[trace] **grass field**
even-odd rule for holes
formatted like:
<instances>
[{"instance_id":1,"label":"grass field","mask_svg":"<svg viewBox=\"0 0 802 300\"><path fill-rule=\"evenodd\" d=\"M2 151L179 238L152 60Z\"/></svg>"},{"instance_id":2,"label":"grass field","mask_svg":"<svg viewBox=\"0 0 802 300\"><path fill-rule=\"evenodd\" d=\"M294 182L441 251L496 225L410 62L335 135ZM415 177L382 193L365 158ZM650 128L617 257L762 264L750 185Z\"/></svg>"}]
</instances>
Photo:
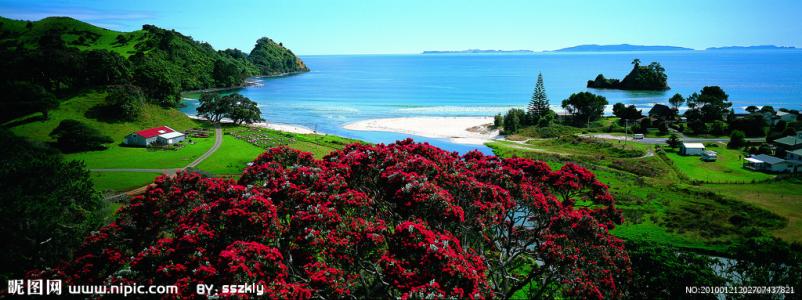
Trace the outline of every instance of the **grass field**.
<instances>
[{"instance_id":1,"label":"grass field","mask_svg":"<svg viewBox=\"0 0 802 300\"><path fill-rule=\"evenodd\" d=\"M707 184L702 186L702 189L715 192L719 194L764 208L776 214L788 219L788 225L784 228L773 231L774 235L786 240L802 242L802 179L797 178L773 182L769 182L753 184Z\"/></svg>"},{"instance_id":2,"label":"grass field","mask_svg":"<svg viewBox=\"0 0 802 300\"><path fill-rule=\"evenodd\" d=\"M141 30L130 32L119 32L106 29L91 25L71 18L63 17L49 17L32 23L32 27L30 30L26 28L27 22L23 21L9 19L0 17L0 20L3 24L3 29L20 34L13 39L20 42L27 48L31 48L36 46L39 38L49 30L56 29L63 32L62 38L68 46L75 47L81 50L107 50L119 53L122 57L128 57L136 52L134 45L144 37L145 32ZM117 43L117 35L122 35L127 40L123 43Z\"/></svg>"},{"instance_id":3,"label":"grass field","mask_svg":"<svg viewBox=\"0 0 802 300\"><path fill-rule=\"evenodd\" d=\"M252 161L265 150L255 146L245 141L237 139L229 135L223 135L223 145L211 156L202 162L197 168L215 175L238 175L242 173L247 163Z\"/></svg>"},{"instance_id":4,"label":"grass field","mask_svg":"<svg viewBox=\"0 0 802 300\"><path fill-rule=\"evenodd\" d=\"M238 139L245 141L258 147L264 149L283 145L292 148L311 153L317 158L321 158L332 151L342 149L345 145L361 141L330 135L306 134L291 133L262 128L239 127L236 127L225 130L230 134Z\"/></svg>"},{"instance_id":5,"label":"grass field","mask_svg":"<svg viewBox=\"0 0 802 300\"><path fill-rule=\"evenodd\" d=\"M685 248L723 253L733 240L749 234L754 230L776 234L789 240L794 240L793 234L779 235L786 231L802 232L793 222L786 226L791 217L768 206L756 203L738 201L727 195L718 195L684 183L671 167L662 159L655 156L610 158L607 151L595 144L567 143L554 140L534 140L524 144L500 141L488 143L497 155L504 157L513 156L544 160L554 169L569 161L578 163L590 169L603 182L609 186L611 192L617 200L617 207L623 211L626 221L612 232L622 238L648 241ZM766 182L766 186L754 186L756 190L779 188ZM638 144L627 146L640 150L649 149L649 145ZM613 147L621 147L616 142Z\"/></svg>"},{"instance_id":6,"label":"grass field","mask_svg":"<svg viewBox=\"0 0 802 300\"><path fill-rule=\"evenodd\" d=\"M77 160L81 160L85 162L88 168L93 169L120 168L136 168L159 169L182 168L204 153L211 148L214 143L214 137L207 138L192 138L184 142L184 146L177 150L156 150L148 148L114 146L102 151L90 151L64 155L66 159Z\"/></svg>"},{"instance_id":7,"label":"grass field","mask_svg":"<svg viewBox=\"0 0 802 300\"><path fill-rule=\"evenodd\" d=\"M146 185L153 182L154 179L161 174L157 173L125 172L92 172L91 174L96 190L101 192L112 191L116 192L132 190Z\"/></svg>"},{"instance_id":8,"label":"grass field","mask_svg":"<svg viewBox=\"0 0 802 300\"><path fill-rule=\"evenodd\" d=\"M769 179L775 177L769 174L747 170L742 167L742 159L743 155L740 150L727 149L724 143L709 144L710 145L718 145L718 147L707 147L708 150L712 150L718 153L718 159L713 162L707 162L703 161L697 156L683 156L678 154L676 150L667 150L666 155L681 172L690 179L699 181L708 182L742 183Z\"/></svg>"}]
</instances>

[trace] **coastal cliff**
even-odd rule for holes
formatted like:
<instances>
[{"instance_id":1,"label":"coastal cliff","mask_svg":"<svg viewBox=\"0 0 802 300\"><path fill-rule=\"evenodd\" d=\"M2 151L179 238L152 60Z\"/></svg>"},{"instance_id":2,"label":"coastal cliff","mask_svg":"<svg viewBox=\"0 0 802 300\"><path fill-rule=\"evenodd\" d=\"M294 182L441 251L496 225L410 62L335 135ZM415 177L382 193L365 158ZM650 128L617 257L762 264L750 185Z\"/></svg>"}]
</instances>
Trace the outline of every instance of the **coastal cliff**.
<instances>
[{"instance_id":1,"label":"coastal cliff","mask_svg":"<svg viewBox=\"0 0 802 300\"><path fill-rule=\"evenodd\" d=\"M639 58L632 61L633 69L625 76L623 80L605 78L603 74L599 74L594 80L587 81L587 88L608 89L635 90L653 90L657 91L670 89L667 83L667 76L663 67L657 62L653 62L646 66L641 66Z\"/></svg>"}]
</instances>

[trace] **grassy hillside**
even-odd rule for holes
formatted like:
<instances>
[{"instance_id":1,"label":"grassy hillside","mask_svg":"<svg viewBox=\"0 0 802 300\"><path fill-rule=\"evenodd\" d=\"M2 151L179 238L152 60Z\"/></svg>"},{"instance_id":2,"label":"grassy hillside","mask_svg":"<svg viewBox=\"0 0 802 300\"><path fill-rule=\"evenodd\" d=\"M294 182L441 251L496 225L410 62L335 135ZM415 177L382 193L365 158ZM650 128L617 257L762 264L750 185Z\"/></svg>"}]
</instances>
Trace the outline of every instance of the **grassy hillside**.
<instances>
[{"instance_id":1,"label":"grassy hillside","mask_svg":"<svg viewBox=\"0 0 802 300\"><path fill-rule=\"evenodd\" d=\"M29 49L36 48L38 40L49 31L57 31L68 46L74 47L83 50L107 50L115 52L124 57L128 57L136 52L135 45L144 40L146 33L142 30L130 32L120 32L102 28L67 17L50 17L30 23L30 28L28 28L28 21L14 20L0 17L0 29L2 33L0 37L0 45L21 45Z\"/></svg>"},{"instance_id":2,"label":"grassy hillside","mask_svg":"<svg viewBox=\"0 0 802 300\"><path fill-rule=\"evenodd\" d=\"M794 213L794 203L802 203L802 197L790 191L802 190L802 181L771 181L755 184L708 184L697 186L688 184L685 172L691 172L699 166L679 164L677 170L658 156L633 157L612 149L624 147L622 142L611 141L609 147L595 144L577 143L572 139L550 139L546 140L533 140L527 143L501 142L487 143L498 156L505 157L523 157L544 160L557 169L569 160L590 168L610 189L625 217L625 223L612 231L616 235L630 240L654 242L665 245L725 253L734 241L760 232L782 238L788 241L802 241L799 215ZM704 172L716 178L726 178L733 175L734 169L728 162L726 153L721 168L707 167ZM652 146L629 142L626 147L643 151L653 151ZM756 173L750 176L760 176L766 174Z\"/></svg>"},{"instance_id":3,"label":"grassy hillside","mask_svg":"<svg viewBox=\"0 0 802 300\"><path fill-rule=\"evenodd\" d=\"M106 96L105 92L90 91L63 101L58 109L52 111L48 120L41 121L38 114L31 115L7 122L5 126L14 126L10 129L16 134L31 139L46 142L52 141L48 134L58 125L61 120L70 119L81 121L120 142L124 136L134 131L161 125L166 125L178 130L182 130L198 126L196 122L177 110L164 108L153 104L145 104L140 118L134 122L127 122L109 123L90 118L86 115L91 108L103 103Z\"/></svg>"}]
</instances>

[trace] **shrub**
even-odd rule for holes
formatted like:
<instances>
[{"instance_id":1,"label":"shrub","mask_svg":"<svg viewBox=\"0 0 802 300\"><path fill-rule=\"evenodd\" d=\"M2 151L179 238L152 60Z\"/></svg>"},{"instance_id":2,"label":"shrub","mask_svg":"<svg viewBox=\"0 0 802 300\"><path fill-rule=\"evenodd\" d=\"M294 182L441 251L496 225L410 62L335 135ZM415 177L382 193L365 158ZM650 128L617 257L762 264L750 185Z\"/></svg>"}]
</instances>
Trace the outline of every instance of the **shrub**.
<instances>
[{"instance_id":1,"label":"shrub","mask_svg":"<svg viewBox=\"0 0 802 300\"><path fill-rule=\"evenodd\" d=\"M50 134L51 137L55 138L57 147L64 152L76 152L90 150L106 149L104 144L114 142L111 138L102 134L96 129L90 127L78 121L70 119L64 119Z\"/></svg>"},{"instance_id":2,"label":"shrub","mask_svg":"<svg viewBox=\"0 0 802 300\"><path fill-rule=\"evenodd\" d=\"M122 209L114 222L87 238L77 258L44 272L30 272L34 278L65 274L67 284L131 283L176 284L185 297L193 297L196 283L255 282L265 285L268 298L412 298L429 295L458 298L507 298L526 286L543 295L565 294L570 297L610 298L619 296L631 269L622 241L607 232L623 221L610 193L589 171L570 162L558 170L551 170L546 163L519 158L501 159L474 151L462 156L408 140L389 145L352 144L317 161L309 154L283 147L270 149L261 155L244 172L239 181L205 178L193 173L180 173L174 178L160 177L144 195L132 199L130 205ZM593 203L592 207L573 207L576 201Z\"/></svg>"}]
</instances>

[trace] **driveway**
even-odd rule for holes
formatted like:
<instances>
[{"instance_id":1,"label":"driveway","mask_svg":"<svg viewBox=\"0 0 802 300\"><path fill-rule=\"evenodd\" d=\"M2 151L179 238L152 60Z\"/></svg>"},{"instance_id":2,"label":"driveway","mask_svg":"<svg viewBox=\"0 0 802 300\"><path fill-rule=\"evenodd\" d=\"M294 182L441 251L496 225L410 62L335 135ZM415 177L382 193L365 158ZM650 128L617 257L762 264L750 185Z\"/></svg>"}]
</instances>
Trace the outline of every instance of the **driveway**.
<instances>
[{"instance_id":1,"label":"driveway","mask_svg":"<svg viewBox=\"0 0 802 300\"><path fill-rule=\"evenodd\" d=\"M180 171L190 168L194 168L217 151L222 144L223 138L223 132L220 126L215 126L215 141L212 147L203 154L183 168L175 169L157 169L135 168L125 168L103 169L89 169L93 172L131 172L154 173L161 173L170 176L175 176ZM138 188L128 192L107 197L105 198L108 199L115 198L124 195L135 195L143 193L149 185Z\"/></svg>"}]
</instances>

